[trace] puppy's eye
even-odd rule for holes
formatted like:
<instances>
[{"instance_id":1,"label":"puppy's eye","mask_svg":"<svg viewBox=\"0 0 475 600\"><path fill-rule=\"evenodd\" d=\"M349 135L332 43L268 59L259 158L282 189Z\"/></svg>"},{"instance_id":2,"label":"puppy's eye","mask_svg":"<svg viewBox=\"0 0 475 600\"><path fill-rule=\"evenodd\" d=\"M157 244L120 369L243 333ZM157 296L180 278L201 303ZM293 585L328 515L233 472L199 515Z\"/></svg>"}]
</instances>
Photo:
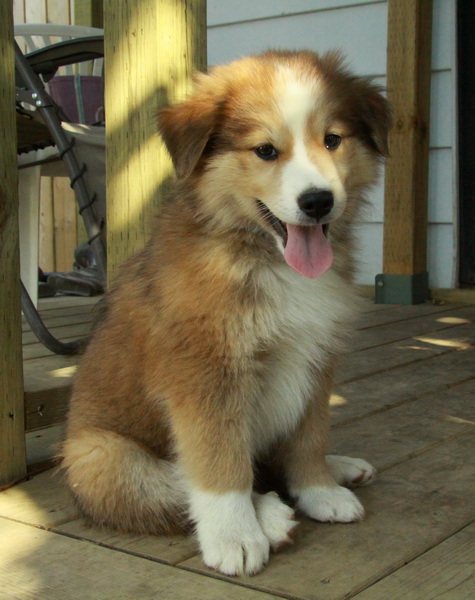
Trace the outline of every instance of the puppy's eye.
<instances>
[{"instance_id":1,"label":"puppy's eye","mask_svg":"<svg viewBox=\"0 0 475 600\"><path fill-rule=\"evenodd\" d=\"M325 146L328 150L333 151L337 149L341 143L341 138L339 135L335 134L327 134L324 139L324 142Z\"/></svg>"},{"instance_id":2,"label":"puppy's eye","mask_svg":"<svg viewBox=\"0 0 475 600\"><path fill-rule=\"evenodd\" d=\"M264 160L270 161L274 160L278 157L278 153L274 146L270 144L265 144L256 148L255 149L255 154L260 158Z\"/></svg>"}]
</instances>

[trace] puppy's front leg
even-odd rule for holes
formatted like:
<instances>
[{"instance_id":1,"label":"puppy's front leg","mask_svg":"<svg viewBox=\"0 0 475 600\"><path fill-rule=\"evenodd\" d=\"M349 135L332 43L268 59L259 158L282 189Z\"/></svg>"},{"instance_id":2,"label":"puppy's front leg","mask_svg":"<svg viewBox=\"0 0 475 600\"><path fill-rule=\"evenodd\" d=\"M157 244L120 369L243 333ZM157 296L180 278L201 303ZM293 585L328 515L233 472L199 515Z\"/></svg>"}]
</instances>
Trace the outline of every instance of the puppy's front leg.
<instances>
[{"instance_id":1,"label":"puppy's front leg","mask_svg":"<svg viewBox=\"0 0 475 600\"><path fill-rule=\"evenodd\" d=\"M319 521L342 522L350 522L362 519L364 515L364 509L355 495L349 490L337 484L328 467L325 457L327 451L329 424L329 398L331 386L331 376L329 372L322 387L322 379L319 380L319 390L311 400L297 430L293 434L287 441L282 450L282 459L290 494L297 499L297 507L308 516Z\"/></svg>"},{"instance_id":2,"label":"puppy's front leg","mask_svg":"<svg viewBox=\"0 0 475 600\"><path fill-rule=\"evenodd\" d=\"M172 415L179 458L189 483L189 505L190 515L196 526L196 531L204 561L208 566L228 575L246 574L251 575L260 571L269 559L269 542L258 522L252 498L252 485L253 477L246 411L241 399L226 389L226 398L217 398L212 394L199 398L199 388L196 394L175 404Z\"/></svg>"}]
</instances>

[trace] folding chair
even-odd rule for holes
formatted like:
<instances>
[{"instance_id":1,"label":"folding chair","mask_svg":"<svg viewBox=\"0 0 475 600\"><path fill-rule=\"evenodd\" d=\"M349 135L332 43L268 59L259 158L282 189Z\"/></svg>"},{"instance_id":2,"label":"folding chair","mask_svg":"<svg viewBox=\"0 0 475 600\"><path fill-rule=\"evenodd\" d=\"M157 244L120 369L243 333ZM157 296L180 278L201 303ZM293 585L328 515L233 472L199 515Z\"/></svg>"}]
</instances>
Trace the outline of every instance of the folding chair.
<instances>
[{"instance_id":1,"label":"folding chair","mask_svg":"<svg viewBox=\"0 0 475 600\"><path fill-rule=\"evenodd\" d=\"M48 163L53 159L60 159L65 167L75 193L80 213L83 218L88 237L88 243L93 251L100 280L105 284L106 278L106 254L104 234L104 219L97 215L97 195L90 192L86 183L87 165L78 161L74 137L63 128L62 121L67 121L64 111L53 99L44 85L53 78L59 67L74 65L88 61L103 60L103 38L101 30L86 29L69 26L39 25L18 25L15 29L15 37L22 36L28 48L36 47L34 40L35 35L50 42L51 37L65 38L67 32L72 39L40 48L24 55L17 42L15 45L15 61L17 85L16 101L19 106L30 105L34 110L34 116L39 116L44 126L40 132L37 126L33 127L40 138L47 132L46 139L34 139L23 138L19 146L20 151L30 150L35 152L32 164L36 166ZM68 354L77 352L84 344L83 339L64 344L55 339L45 327L25 287L22 282L22 309L33 330L42 343L55 353ZM87 36L81 38L73 37L85 32ZM53 151L50 147L52 143L56 146ZM34 238L35 234L30 228L30 233ZM91 35L99 31L102 35ZM36 241L39 234L36 230Z\"/></svg>"}]
</instances>

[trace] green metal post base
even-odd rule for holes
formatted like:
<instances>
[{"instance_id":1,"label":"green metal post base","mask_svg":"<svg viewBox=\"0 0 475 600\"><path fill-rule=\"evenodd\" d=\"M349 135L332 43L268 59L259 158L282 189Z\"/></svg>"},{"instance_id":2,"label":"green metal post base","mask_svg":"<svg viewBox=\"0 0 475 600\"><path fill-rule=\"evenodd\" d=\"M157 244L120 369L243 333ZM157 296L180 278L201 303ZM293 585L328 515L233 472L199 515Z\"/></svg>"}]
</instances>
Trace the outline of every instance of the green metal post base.
<instances>
[{"instance_id":1,"label":"green metal post base","mask_svg":"<svg viewBox=\"0 0 475 600\"><path fill-rule=\"evenodd\" d=\"M428 274L427 272L417 274L409 275L377 274L375 282L375 302L379 304L397 304L408 305L424 303L429 297Z\"/></svg>"}]
</instances>

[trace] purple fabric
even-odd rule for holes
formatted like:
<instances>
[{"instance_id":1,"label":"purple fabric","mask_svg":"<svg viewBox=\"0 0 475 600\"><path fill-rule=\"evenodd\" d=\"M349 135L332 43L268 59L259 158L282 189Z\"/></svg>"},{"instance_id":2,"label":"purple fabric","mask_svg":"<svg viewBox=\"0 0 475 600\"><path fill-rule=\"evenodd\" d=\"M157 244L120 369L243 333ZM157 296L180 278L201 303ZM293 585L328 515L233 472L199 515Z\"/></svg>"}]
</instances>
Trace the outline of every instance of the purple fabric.
<instances>
[{"instance_id":1,"label":"purple fabric","mask_svg":"<svg viewBox=\"0 0 475 600\"><path fill-rule=\"evenodd\" d=\"M105 121L104 110L104 101L103 78L97 76L65 75L53 77L49 82L49 86L51 97L62 109L71 122L91 125L99 121Z\"/></svg>"}]
</instances>

